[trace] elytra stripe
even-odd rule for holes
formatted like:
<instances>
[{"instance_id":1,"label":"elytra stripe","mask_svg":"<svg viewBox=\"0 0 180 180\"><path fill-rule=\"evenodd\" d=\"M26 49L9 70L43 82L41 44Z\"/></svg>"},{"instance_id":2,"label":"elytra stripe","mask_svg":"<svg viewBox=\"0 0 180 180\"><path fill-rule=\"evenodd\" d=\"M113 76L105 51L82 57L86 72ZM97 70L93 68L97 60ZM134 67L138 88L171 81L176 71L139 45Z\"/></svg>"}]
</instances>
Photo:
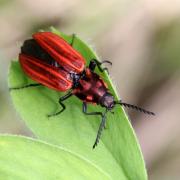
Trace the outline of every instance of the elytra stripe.
<instances>
[{"instance_id":1,"label":"elytra stripe","mask_svg":"<svg viewBox=\"0 0 180 180\"><path fill-rule=\"evenodd\" d=\"M79 53L68 44L64 39L57 35L53 33L49 32L40 32L33 35L34 40L35 39L37 38L37 40L40 39L43 41L47 41L45 42L52 46L57 45L57 47L60 51L62 48L63 52L67 55L67 57L71 54L73 56L79 58L77 59L82 59L84 60L81 55L80 53Z\"/></svg>"},{"instance_id":2,"label":"elytra stripe","mask_svg":"<svg viewBox=\"0 0 180 180\"><path fill-rule=\"evenodd\" d=\"M85 61L83 57L64 40L60 37L50 32L40 32L35 34L34 33L33 37L39 44L42 48L48 52L60 65L68 71L70 72L71 71L78 73L82 72L84 68L85 64Z\"/></svg>"},{"instance_id":3,"label":"elytra stripe","mask_svg":"<svg viewBox=\"0 0 180 180\"><path fill-rule=\"evenodd\" d=\"M43 63L37 59L23 54L20 54L19 57L20 62L22 67L26 74L32 78L34 80L50 88L60 91L65 91L71 88L72 86L72 82L69 77L69 73L59 68L54 67L47 64Z\"/></svg>"},{"instance_id":4,"label":"elytra stripe","mask_svg":"<svg viewBox=\"0 0 180 180\"><path fill-rule=\"evenodd\" d=\"M52 72L50 73L56 77L58 77L64 79L66 82L68 74L68 73L58 68L51 66L47 64L43 63L37 59L26 55L21 55L21 58L25 58L26 60L25 64L26 63L28 63L28 65L34 69L37 69L38 71L38 67L39 68L46 73L48 73L49 75L50 72ZM62 74L66 74L65 75L63 78ZM61 70L64 73L60 73Z\"/></svg>"},{"instance_id":5,"label":"elytra stripe","mask_svg":"<svg viewBox=\"0 0 180 180\"><path fill-rule=\"evenodd\" d=\"M42 72L44 71L37 71L37 68L36 70L29 66L30 65L24 64L24 67L23 68L26 73L33 79L41 83L50 88L55 89L61 91L65 91L70 88L71 88L72 84L71 82L69 83L63 79L59 78L55 77L57 76L52 76L52 74L46 74L46 72L47 71ZM47 75L45 77L44 74L45 74Z\"/></svg>"},{"instance_id":6,"label":"elytra stripe","mask_svg":"<svg viewBox=\"0 0 180 180\"><path fill-rule=\"evenodd\" d=\"M52 33L49 33L45 32L46 33L41 33L38 37L38 39L36 39L41 46L55 59L64 67L66 66L68 70L80 72L83 70L84 66L84 60L80 54L76 51L67 43L61 38L54 34L52 38ZM33 37L37 38L35 33L35 35ZM48 36L49 35L51 36ZM69 58L66 58L67 57Z\"/></svg>"}]
</instances>

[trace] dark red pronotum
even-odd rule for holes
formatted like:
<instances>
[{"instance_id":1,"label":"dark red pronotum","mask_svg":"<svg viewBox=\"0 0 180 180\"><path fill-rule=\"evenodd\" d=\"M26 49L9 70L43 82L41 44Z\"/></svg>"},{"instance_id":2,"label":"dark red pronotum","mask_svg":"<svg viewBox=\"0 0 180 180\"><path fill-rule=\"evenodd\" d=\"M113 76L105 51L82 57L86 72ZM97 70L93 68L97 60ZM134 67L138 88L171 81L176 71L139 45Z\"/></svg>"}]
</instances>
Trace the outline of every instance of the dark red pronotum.
<instances>
[{"instance_id":1,"label":"dark red pronotum","mask_svg":"<svg viewBox=\"0 0 180 180\"><path fill-rule=\"evenodd\" d=\"M66 108L63 102L74 94L76 96L83 101L83 110L84 114L89 115L100 115L102 119L100 124L95 142L93 148L98 144L102 131L105 126L106 116L107 112L111 110L118 104L125 107L132 108L136 110L150 115L154 115L154 113L133 105L125 103L120 100L116 102L113 96L109 91L107 86L98 74L94 72L96 66L102 72L108 69L100 66L105 63L112 63L108 61L104 61L100 62L95 59L92 59L88 67L84 67L86 62L82 55L73 48L73 44L75 36L74 34L73 36L71 44L69 44L59 36L51 32L39 32L34 34L32 39L26 40L21 48L21 51L19 55L19 59L21 66L23 70L27 75L39 84L29 84L22 87L10 88L11 90L15 90L29 87L43 85L52 89L59 91L68 91L66 95L59 98L59 103L62 107L61 111L54 114L48 115L49 117L57 115L63 112ZM105 108L105 112L87 112L87 103L91 103L95 104L100 105Z\"/></svg>"}]
</instances>

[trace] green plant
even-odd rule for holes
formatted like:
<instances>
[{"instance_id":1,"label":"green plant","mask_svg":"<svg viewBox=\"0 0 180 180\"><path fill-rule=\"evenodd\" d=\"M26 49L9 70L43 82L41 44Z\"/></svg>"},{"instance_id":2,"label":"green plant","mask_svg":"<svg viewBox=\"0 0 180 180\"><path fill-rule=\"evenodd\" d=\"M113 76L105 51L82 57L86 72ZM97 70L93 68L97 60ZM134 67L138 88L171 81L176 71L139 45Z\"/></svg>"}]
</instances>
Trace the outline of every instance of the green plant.
<instances>
[{"instance_id":1,"label":"green plant","mask_svg":"<svg viewBox=\"0 0 180 180\"><path fill-rule=\"evenodd\" d=\"M34 88L29 88L17 91L11 91L12 98L16 109L33 133L36 138L32 139L27 137L4 135L0 137L0 157L2 164L0 167L0 178L3 179L9 177L9 179L77 179L98 179L143 180L147 179L147 176L144 163L140 149L131 126L125 113L121 107L116 107L113 114L109 113L107 117L107 129L103 131L100 143L94 150L92 148L100 121L100 117L88 117L83 114L81 106L82 102L75 97L71 98L64 103L67 105L67 110L60 115L51 118L47 118L47 114L55 112L59 107L57 103L58 97L64 94L49 89L45 87L38 87ZM9 87L18 87L33 82L22 71L18 62L14 60L11 64L9 75ZM74 48L82 54L88 63L93 58L98 59L96 54L82 41L77 36L74 42ZM117 94L107 74L102 73L102 76L109 86L117 99ZM55 29L51 27L51 31L63 37L67 42L71 42L71 37L59 32ZM103 110L101 107L90 105L89 111Z\"/></svg>"}]
</instances>

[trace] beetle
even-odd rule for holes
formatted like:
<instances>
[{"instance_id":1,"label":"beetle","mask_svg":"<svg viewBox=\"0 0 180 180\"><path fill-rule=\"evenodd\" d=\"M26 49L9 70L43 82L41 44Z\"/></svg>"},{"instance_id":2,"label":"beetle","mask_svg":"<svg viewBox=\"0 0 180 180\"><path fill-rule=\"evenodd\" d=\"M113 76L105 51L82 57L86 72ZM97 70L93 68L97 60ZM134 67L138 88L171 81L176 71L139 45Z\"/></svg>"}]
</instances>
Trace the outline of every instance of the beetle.
<instances>
[{"instance_id":1,"label":"beetle","mask_svg":"<svg viewBox=\"0 0 180 180\"><path fill-rule=\"evenodd\" d=\"M96 59L92 59L87 67L85 66L86 62L84 58L78 51L73 48L73 44L75 39L75 34L72 35L72 42L69 44L61 37L51 32L38 32L32 35L32 39L25 40L21 48L21 51L19 55L19 61L21 66L23 70L29 77L39 83L36 84L29 84L22 87L18 87L10 88L10 90L16 90L24 88L33 87L43 85L54 90L64 92L69 91L65 95L59 98L59 103L62 108L60 111L53 114L48 115L48 117L56 116L63 112L67 108L63 102L69 98L73 95L77 96L83 102L82 109L84 114L89 115L97 115L101 116L101 121L93 148L97 147L102 131L105 127L106 119L106 114L110 111L118 104L125 107L131 108L144 113L151 115L155 115L154 113L137 106L120 101L116 101L114 97L109 90L107 85L97 73L95 73L96 66L100 72L107 71L109 70L106 68L102 68L102 64L108 63L109 64L113 64L109 61L104 61L100 62ZM105 112L87 112L87 103L92 103L101 106L105 108Z\"/></svg>"}]
</instances>

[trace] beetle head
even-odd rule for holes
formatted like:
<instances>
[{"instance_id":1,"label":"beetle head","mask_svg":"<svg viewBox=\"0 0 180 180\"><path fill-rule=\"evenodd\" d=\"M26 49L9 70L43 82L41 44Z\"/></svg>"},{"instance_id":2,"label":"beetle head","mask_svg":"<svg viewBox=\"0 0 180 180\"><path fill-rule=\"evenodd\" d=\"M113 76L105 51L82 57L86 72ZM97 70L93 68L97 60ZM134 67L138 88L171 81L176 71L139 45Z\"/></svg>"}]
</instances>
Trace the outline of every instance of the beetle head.
<instances>
[{"instance_id":1,"label":"beetle head","mask_svg":"<svg viewBox=\"0 0 180 180\"><path fill-rule=\"evenodd\" d=\"M101 106L106 108L107 110L111 110L114 106L115 105L114 100L114 99L113 95L107 92L102 98L100 102Z\"/></svg>"}]
</instances>

